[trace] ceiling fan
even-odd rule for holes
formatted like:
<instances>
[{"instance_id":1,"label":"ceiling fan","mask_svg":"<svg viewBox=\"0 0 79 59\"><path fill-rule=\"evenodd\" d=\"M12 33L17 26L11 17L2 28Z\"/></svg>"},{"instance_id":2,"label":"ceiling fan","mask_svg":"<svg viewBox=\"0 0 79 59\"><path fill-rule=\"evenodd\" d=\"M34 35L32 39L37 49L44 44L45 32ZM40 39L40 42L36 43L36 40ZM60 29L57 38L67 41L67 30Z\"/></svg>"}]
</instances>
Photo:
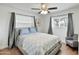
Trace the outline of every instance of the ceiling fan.
<instances>
[{"instance_id":1,"label":"ceiling fan","mask_svg":"<svg viewBox=\"0 0 79 59\"><path fill-rule=\"evenodd\" d=\"M33 10L41 10L37 13L42 14L46 14L51 12L48 10L56 10L57 8L58 7L54 7L48 8L48 5L45 3L41 3L41 7L39 8L30 8Z\"/></svg>"}]
</instances>

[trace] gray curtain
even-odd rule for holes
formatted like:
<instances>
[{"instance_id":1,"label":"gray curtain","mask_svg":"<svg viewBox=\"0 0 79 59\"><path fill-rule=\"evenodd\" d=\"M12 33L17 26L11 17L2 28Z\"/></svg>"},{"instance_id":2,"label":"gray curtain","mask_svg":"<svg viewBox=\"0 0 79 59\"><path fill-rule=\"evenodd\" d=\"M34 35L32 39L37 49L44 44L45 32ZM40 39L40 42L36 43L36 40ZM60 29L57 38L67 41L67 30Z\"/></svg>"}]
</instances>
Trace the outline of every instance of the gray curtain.
<instances>
[{"instance_id":1,"label":"gray curtain","mask_svg":"<svg viewBox=\"0 0 79 59\"><path fill-rule=\"evenodd\" d=\"M8 42L8 46L9 48L13 48L13 47L15 44L15 13L13 11L11 14L11 17L9 25L9 29Z\"/></svg>"},{"instance_id":2,"label":"gray curtain","mask_svg":"<svg viewBox=\"0 0 79 59\"><path fill-rule=\"evenodd\" d=\"M35 17L34 18L34 25L36 29L36 31L38 31L37 28Z\"/></svg>"},{"instance_id":3,"label":"gray curtain","mask_svg":"<svg viewBox=\"0 0 79 59\"><path fill-rule=\"evenodd\" d=\"M73 36L74 35L74 31L73 22L72 13L68 13L68 25L67 32L67 36Z\"/></svg>"},{"instance_id":4,"label":"gray curtain","mask_svg":"<svg viewBox=\"0 0 79 59\"><path fill-rule=\"evenodd\" d=\"M53 34L52 27L52 20L50 16L49 28L48 30L48 34Z\"/></svg>"}]
</instances>

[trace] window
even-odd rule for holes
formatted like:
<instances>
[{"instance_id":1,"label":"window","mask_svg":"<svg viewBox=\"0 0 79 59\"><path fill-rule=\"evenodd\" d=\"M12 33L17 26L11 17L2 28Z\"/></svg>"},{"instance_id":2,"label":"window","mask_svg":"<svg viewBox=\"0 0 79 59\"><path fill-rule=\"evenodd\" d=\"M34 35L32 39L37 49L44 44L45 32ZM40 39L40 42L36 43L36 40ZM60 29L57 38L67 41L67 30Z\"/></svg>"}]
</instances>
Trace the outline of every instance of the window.
<instances>
[{"instance_id":1,"label":"window","mask_svg":"<svg viewBox=\"0 0 79 59\"><path fill-rule=\"evenodd\" d=\"M52 17L52 26L55 28L62 28L67 27L67 25L68 19L67 21L68 17L66 16L61 16L59 17Z\"/></svg>"},{"instance_id":2,"label":"window","mask_svg":"<svg viewBox=\"0 0 79 59\"><path fill-rule=\"evenodd\" d=\"M52 29L54 35L59 36L61 40L61 41L65 43L65 38L67 33L67 29L68 19L68 15L61 15L63 16L60 15L58 16L52 17L52 27L53 31Z\"/></svg>"},{"instance_id":3,"label":"window","mask_svg":"<svg viewBox=\"0 0 79 59\"><path fill-rule=\"evenodd\" d=\"M16 16L16 28L20 28L29 27L34 27L34 17L29 16L17 15Z\"/></svg>"}]
</instances>

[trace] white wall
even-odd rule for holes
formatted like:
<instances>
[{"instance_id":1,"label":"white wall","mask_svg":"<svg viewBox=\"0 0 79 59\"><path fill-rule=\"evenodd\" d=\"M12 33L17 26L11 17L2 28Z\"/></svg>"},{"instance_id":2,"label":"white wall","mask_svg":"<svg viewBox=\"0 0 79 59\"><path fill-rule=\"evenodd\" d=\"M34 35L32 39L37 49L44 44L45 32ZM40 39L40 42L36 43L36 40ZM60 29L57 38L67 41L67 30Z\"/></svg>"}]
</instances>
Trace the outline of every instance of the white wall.
<instances>
[{"instance_id":1,"label":"white wall","mask_svg":"<svg viewBox=\"0 0 79 59\"><path fill-rule=\"evenodd\" d=\"M79 35L79 7L77 5L77 7L63 11L55 13L53 13L46 15L40 16L41 19L42 17L41 21L42 23L41 24L41 28L42 30L41 31L45 33L48 33L48 28L49 24L50 16L54 16L59 15L70 13L74 13L73 16L74 28L74 32ZM61 36L61 33L60 34Z\"/></svg>"},{"instance_id":2,"label":"white wall","mask_svg":"<svg viewBox=\"0 0 79 59\"><path fill-rule=\"evenodd\" d=\"M10 16L11 15L10 12L20 13L21 14L35 16L37 18L38 18L36 14L31 13L27 11L24 11L16 9L9 7L8 7L4 5L0 5L0 49L8 47L8 30L9 26Z\"/></svg>"}]
</instances>

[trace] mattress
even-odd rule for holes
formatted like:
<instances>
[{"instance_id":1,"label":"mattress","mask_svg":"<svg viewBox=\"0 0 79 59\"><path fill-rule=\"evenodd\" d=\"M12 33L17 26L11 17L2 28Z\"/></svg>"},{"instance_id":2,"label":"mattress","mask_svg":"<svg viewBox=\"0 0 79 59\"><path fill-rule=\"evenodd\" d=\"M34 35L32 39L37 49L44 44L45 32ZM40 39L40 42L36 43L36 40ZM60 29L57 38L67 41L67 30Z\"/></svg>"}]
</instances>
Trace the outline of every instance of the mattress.
<instances>
[{"instance_id":1,"label":"mattress","mask_svg":"<svg viewBox=\"0 0 79 59\"><path fill-rule=\"evenodd\" d=\"M51 48L54 49L58 46L60 41L59 39L60 38L54 35L51 35L43 33L31 33L33 34L25 35L20 35L17 40L17 44L15 45L19 46L17 47L21 49L21 50L24 54L33 55L42 55L47 54L45 53L51 49Z\"/></svg>"}]
</instances>

